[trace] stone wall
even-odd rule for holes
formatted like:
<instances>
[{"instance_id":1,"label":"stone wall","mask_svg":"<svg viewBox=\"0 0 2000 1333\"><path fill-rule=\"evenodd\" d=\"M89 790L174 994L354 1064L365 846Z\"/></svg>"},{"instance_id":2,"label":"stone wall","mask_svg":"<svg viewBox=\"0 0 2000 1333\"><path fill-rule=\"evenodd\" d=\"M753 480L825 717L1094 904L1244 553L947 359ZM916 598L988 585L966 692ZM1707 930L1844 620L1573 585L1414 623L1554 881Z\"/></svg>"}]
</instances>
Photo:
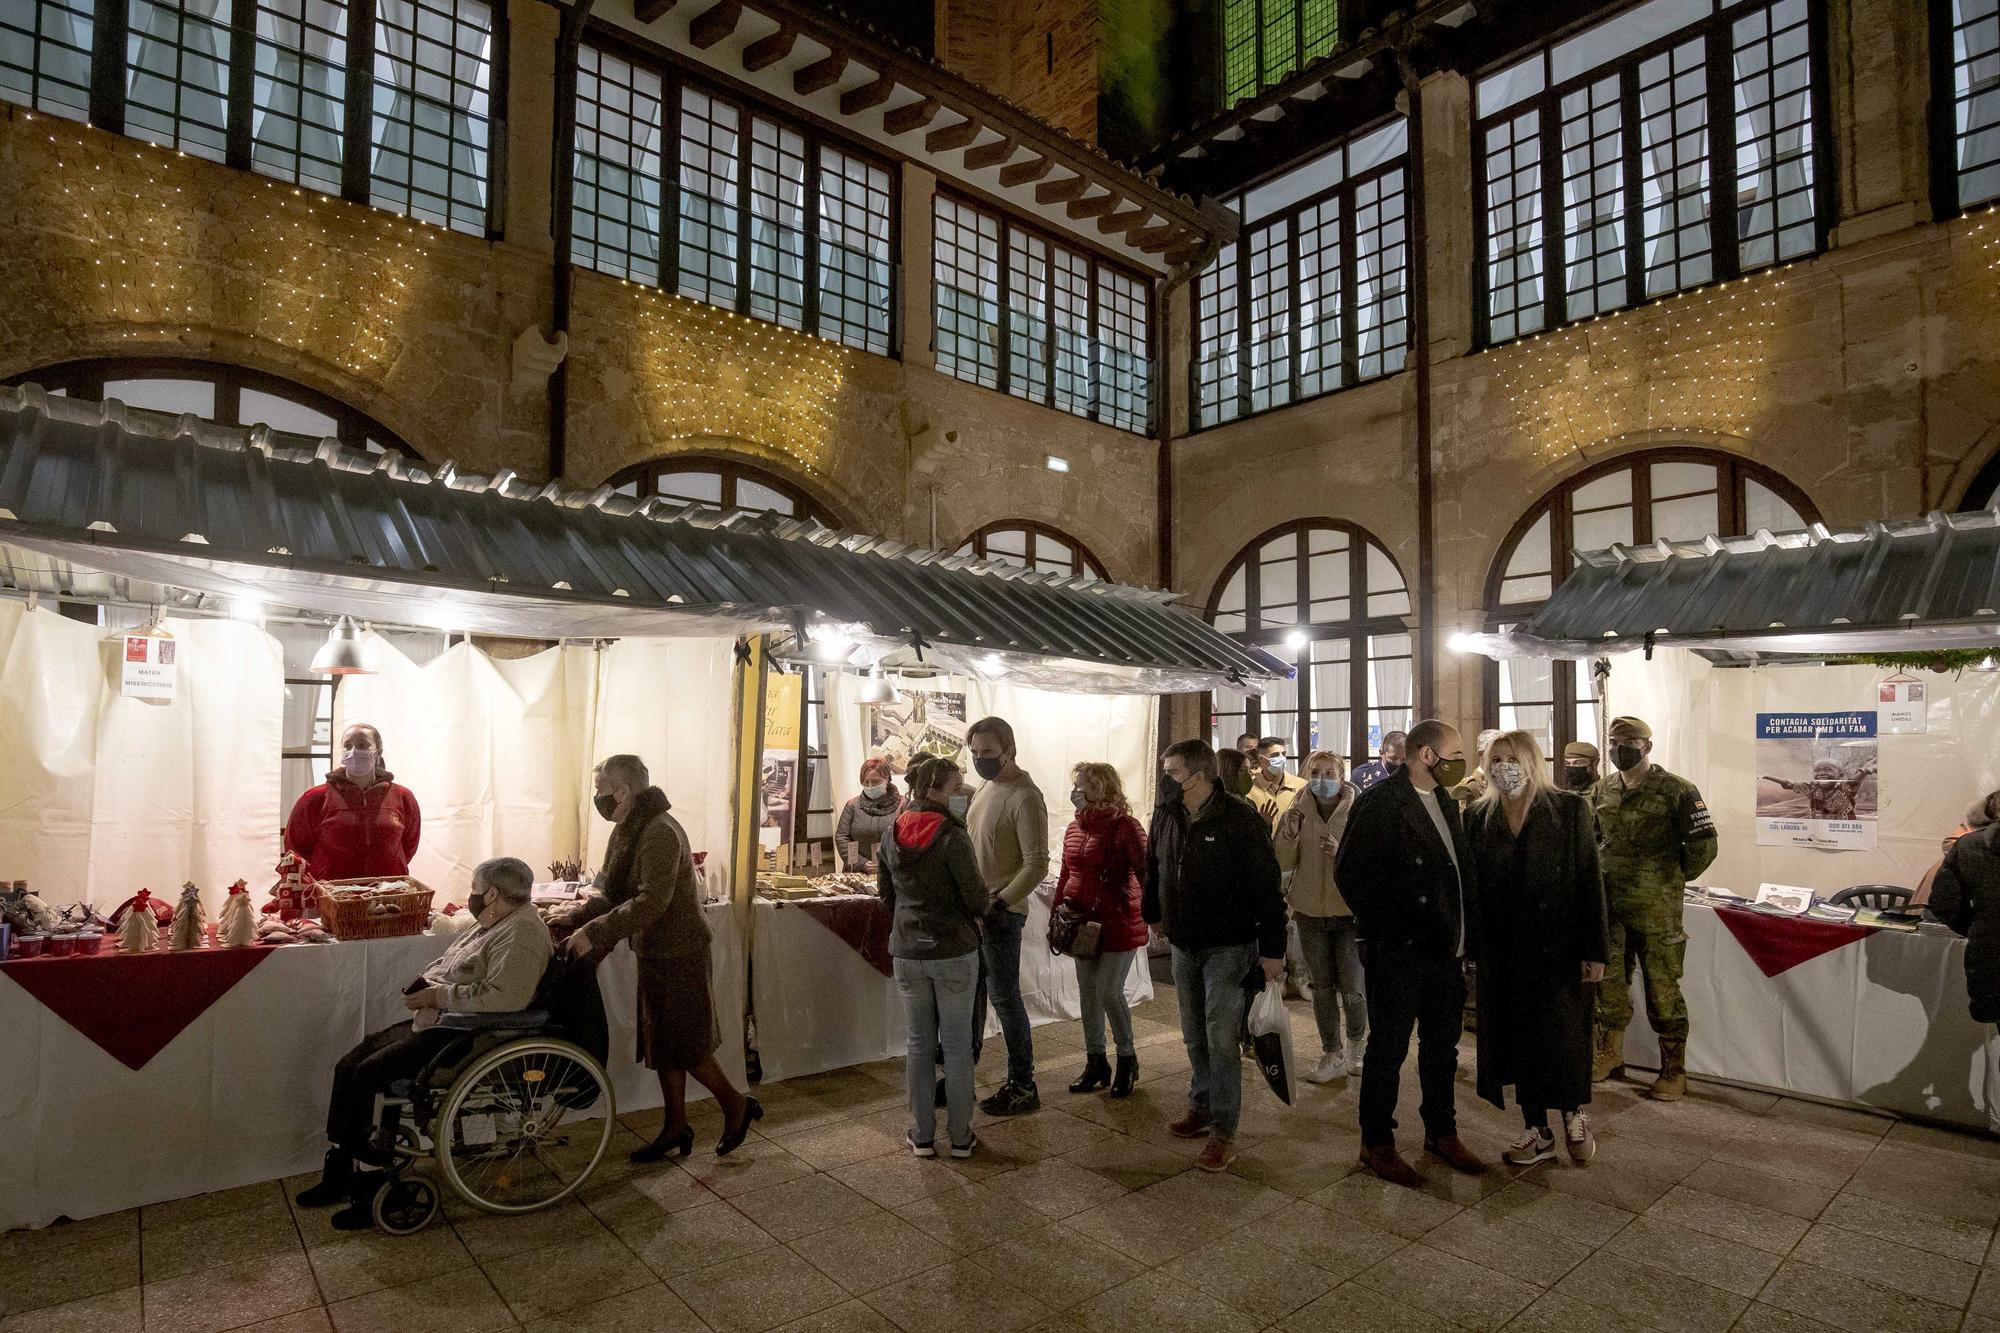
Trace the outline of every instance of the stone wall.
<instances>
[{"instance_id":1,"label":"stone wall","mask_svg":"<svg viewBox=\"0 0 2000 1333\"><path fill-rule=\"evenodd\" d=\"M997 5L985 0L936 0L936 29L939 60L953 70L1007 99L1045 121L1086 142L1096 142L1100 69L1099 32L1098 0L1023 0Z\"/></svg>"}]
</instances>

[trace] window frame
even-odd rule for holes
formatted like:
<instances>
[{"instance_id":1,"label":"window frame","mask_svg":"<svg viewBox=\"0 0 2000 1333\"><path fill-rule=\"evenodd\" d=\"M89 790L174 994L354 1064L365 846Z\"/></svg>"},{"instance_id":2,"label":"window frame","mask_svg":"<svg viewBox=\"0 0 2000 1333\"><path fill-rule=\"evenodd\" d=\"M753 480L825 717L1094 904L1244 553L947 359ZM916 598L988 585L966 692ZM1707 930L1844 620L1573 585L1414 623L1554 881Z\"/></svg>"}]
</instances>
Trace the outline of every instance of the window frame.
<instances>
[{"instance_id":1,"label":"window frame","mask_svg":"<svg viewBox=\"0 0 2000 1333\"><path fill-rule=\"evenodd\" d=\"M1932 211L1935 219L1941 221L1965 215L1973 210L2000 205L2000 192L1967 203L1962 196L1958 152L1956 70L1954 0L1929 0L1929 42L1932 90L1928 110L1930 146Z\"/></svg>"},{"instance_id":2,"label":"window frame","mask_svg":"<svg viewBox=\"0 0 2000 1333\"><path fill-rule=\"evenodd\" d=\"M791 113L722 80L705 77L659 51L632 40L615 27L592 22L577 53L594 48L660 79L660 197L656 283L598 267L578 259L575 220L583 214L581 201L572 201L571 266L678 296L854 350L898 360L902 354L901 175L896 161L863 141L830 129L816 119ZM886 182L887 324L880 349L827 331L851 327L849 319L826 323L821 248L828 241L820 206L828 153L882 172ZM735 228L730 301L726 302L681 290L682 167L685 94L691 91L735 112ZM757 295L752 281L754 256L766 249L754 239L759 222L752 203L767 172L757 164L759 142L752 126L766 122L779 133L799 136L805 168L800 206L804 242L803 307L797 327L759 312L758 305L787 306L782 278L777 294ZM578 174L579 144L572 140L568 169Z\"/></svg>"},{"instance_id":3,"label":"window frame","mask_svg":"<svg viewBox=\"0 0 2000 1333\"><path fill-rule=\"evenodd\" d=\"M1409 369L1414 335L1412 265L1415 254L1411 208L1411 164L1407 138L1401 152L1357 173L1347 172L1344 157L1341 180L1246 223L1230 246L1234 271L1235 414L1209 420L1203 402L1203 272L1191 281L1187 385L1190 435L1393 378ZM1361 376L1358 230L1356 226L1356 196L1399 170L1403 173L1403 334L1401 362L1393 368ZM1306 376L1303 330L1298 316L1301 266L1300 220L1331 202L1338 202L1337 232L1339 299L1337 314L1339 342L1318 344L1322 366L1312 373L1323 383L1330 376L1323 351L1338 346L1337 384L1301 393ZM1282 401L1254 407L1256 391L1250 360L1256 347L1250 238L1283 226L1282 257L1275 262L1285 275L1285 348L1276 359L1286 366L1287 397ZM1226 200L1240 215L1246 199L1257 190L1336 151L1344 152L1402 119L1393 115L1348 136L1306 160L1254 180Z\"/></svg>"},{"instance_id":4,"label":"window frame","mask_svg":"<svg viewBox=\"0 0 2000 1333\"><path fill-rule=\"evenodd\" d=\"M1718 530L1722 535L1743 535L1747 505L1747 483L1754 481L1782 499L1809 524L1820 522L1820 511L1802 488L1771 468L1722 450L1697 447L1639 448L1565 476L1522 514L1497 547L1483 590L1482 623L1489 632L1525 620L1546 603L1547 598L1507 603L1500 600L1509 565L1521 542L1546 515L1550 523L1549 558L1550 597L1560 587L1573 563L1574 496L1579 489L1623 471L1631 474L1632 547L1653 543L1651 468L1657 464L1690 463L1716 467ZM1551 761L1559 763L1563 746L1580 738L1573 734L1578 701L1574 669L1568 660L1558 659L1552 672ZM1488 657L1482 667L1482 714L1486 728L1501 726L1500 662Z\"/></svg>"},{"instance_id":5,"label":"window frame","mask_svg":"<svg viewBox=\"0 0 2000 1333\"><path fill-rule=\"evenodd\" d=\"M1014 213L964 191L940 186L935 193L932 212L935 227L925 269L931 285L932 344L935 351L938 325L937 234L935 223L940 207L953 207L996 224L997 309L994 384L936 365L942 375L1148 439L1158 434L1160 366L1155 294L1149 275L1098 250L1021 219ZM1144 420L1137 426L1124 425L1101 407L1100 358L1110 346L1102 337L1100 319L1106 304L1104 274L1108 272L1136 285L1141 297L1145 375ZM1091 353L1087 366L1089 390L1087 411L1075 411L1059 402L1062 354L1056 332L1061 325L1056 303L1058 250L1089 263L1087 294L1088 330L1086 337ZM1027 359L1041 366L1039 397L1016 392L1013 382L1012 324L1016 313L1010 303L1015 237L1045 249L1044 298L1039 307L1044 340Z\"/></svg>"},{"instance_id":6,"label":"window frame","mask_svg":"<svg viewBox=\"0 0 2000 1333\"><path fill-rule=\"evenodd\" d=\"M1592 17L1590 23L1486 65L1471 74L1474 255L1472 289L1475 349L1496 347L1727 282L1742 276L1739 212L1733 24L1779 0L1711 0L1708 15L1555 83L1550 78L1553 52L1569 40L1644 7L1644 0ZM1641 128L1648 116L1638 96L1641 66L1697 39L1703 43L1706 87L1703 93L1709 273L1707 280L1648 294L1644 147ZM1569 315L1568 234L1562 100L1607 79L1618 80L1620 151L1625 300L1574 316ZM1542 321L1533 328L1493 336L1489 165L1486 146L1487 133L1531 112L1537 114L1539 238ZM1788 257L1777 254L1775 217L1773 258L1749 272L1773 270L1826 253L1837 215L1826 0L1803 0L1808 47L1811 153L1814 242L1809 250ZM1478 88L1487 78L1533 60L1539 61L1540 89L1481 116ZM1674 265L1686 262L1676 249Z\"/></svg>"},{"instance_id":7,"label":"window frame","mask_svg":"<svg viewBox=\"0 0 2000 1333\"><path fill-rule=\"evenodd\" d=\"M998 534L1019 532L1031 539L1041 537L1061 543L1070 554L1076 567L1074 576L1090 576L1102 581L1110 581L1105 567L1085 543L1056 527L1035 520L1019 519L1003 519L987 523L969 535L952 550L956 553L967 553L980 560L1013 563L1006 555L994 557L988 553L988 538Z\"/></svg>"},{"instance_id":8,"label":"window frame","mask_svg":"<svg viewBox=\"0 0 2000 1333\"><path fill-rule=\"evenodd\" d=\"M1313 667L1305 660L1313 643L1347 641L1349 736L1339 750L1354 764L1369 756L1368 729L1370 715L1386 705L1376 704L1369 687L1370 639L1396 634L1409 639L1413 672L1410 711L1415 714L1415 596L1395 554L1369 530L1345 520L1315 517L1293 520L1264 531L1245 544L1219 574L1204 607L1203 618L1213 627L1224 595L1237 572L1244 572L1244 631L1221 631L1242 644L1265 648L1284 647L1293 635L1302 636L1296 678L1295 724L1287 745L1297 753L1306 754L1311 735ZM1311 533L1337 530L1347 538L1349 607L1365 606L1376 593L1366 579L1370 549L1380 552L1395 572L1411 611L1392 615L1350 615L1346 620L1308 623L1313 594L1309 578ZM1297 539L1295 599L1299 622L1251 630L1252 607L1258 606L1260 554L1270 542L1288 536ZM1263 699L1246 693L1243 730L1263 734ZM1214 694L1202 695L1203 718L1215 717ZM1322 737L1320 748L1337 749L1328 738Z\"/></svg>"},{"instance_id":9,"label":"window frame","mask_svg":"<svg viewBox=\"0 0 2000 1333\"><path fill-rule=\"evenodd\" d=\"M684 452L658 456L625 466L601 483L613 489L634 483L640 502L661 496L656 484L661 478L686 473L715 473L721 478L719 505L706 506L706 502L687 502L720 509L725 513L745 511L735 501L737 485L745 481L779 493L794 503L794 514L775 517L809 520L829 528L842 528L831 507L788 476L732 455L707 452ZM746 512L769 513L773 511L752 508Z\"/></svg>"},{"instance_id":10,"label":"window frame","mask_svg":"<svg viewBox=\"0 0 2000 1333\"><path fill-rule=\"evenodd\" d=\"M1220 94L1219 114L1256 97L1315 60L1331 52L1341 41L1343 0L1235 0L1252 10L1252 42L1253 85L1243 92L1230 91L1228 25L1231 0L1224 0L1216 6L1216 86ZM1288 63L1275 67L1267 58L1267 42L1273 22L1271 10L1289 6L1291 21L1291 57ZM1331 31L1319 38L1308 39L1308 6L1314 6L1331 18Z\"/></svg>"}]
</instances>

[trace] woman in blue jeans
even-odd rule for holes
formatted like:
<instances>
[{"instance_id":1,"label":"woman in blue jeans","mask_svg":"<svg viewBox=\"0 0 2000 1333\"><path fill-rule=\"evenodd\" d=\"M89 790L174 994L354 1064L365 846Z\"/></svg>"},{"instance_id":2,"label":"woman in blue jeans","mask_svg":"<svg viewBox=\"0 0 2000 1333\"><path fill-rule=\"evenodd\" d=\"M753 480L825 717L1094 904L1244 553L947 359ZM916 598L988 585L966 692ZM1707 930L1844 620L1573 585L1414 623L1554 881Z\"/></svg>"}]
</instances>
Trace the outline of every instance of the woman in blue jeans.
<instances>
[{"instance_id":1,"label":"woman in blue jeans","mask_svg":"<svg viewBox=\"0 0 2000 1333\"><path fill-rule=\"evenodd\" d=\"M1124 983L1135 955L1147 944L1148 932L1141 915L1141 880L1145 864L1146 834L1131 813L1118 772L1111 764L1086 762L1074 766L1071 799L1077 815L1065 832L1061 868L1051 910L1067 905L1100 928L1096 957L1074 957L1086 1051L1086 1068L1068 1090L1077 1095L1109 1087L1111 1096L1121 1098L1131 1094L1139 1071ZM1108 1017L1118 1059L1115 1075L1107 1055L1104 1035Z\"/></svg>"},{"instance_id":2,"label":"woman in blue jeans","mask_svg":"<svg viewBox=\"0 0 2000 1333\"><path fill-rule=\"evenodd\" d=\"M1278 819L1275 848L1280 868L1290 875L1286 896L1312 985L1313 1008L1323 1053L1316 1067L1303 1077L1313 1083L1327 1083L1359 1070L1368 1019L1353 915L1334 881L1333 868L1337 849L1358 792L1344 780L1342 758L1325 750L1309 756L1304 770L1308 785Z\"/></svg>"},{"instance_id":3,"label":"woman in blue jeans","mask_svg":"<svg viewBox=\"0 0 2000 1333\"><path fill-rule=\"evenodd\" d=\"M933 1050L943 1049L950 1156L970 1158L975 1142L971 1126L974 1105L973 1038L979 959L979 923L988 901L963 820L969 797L962 789L962 770L945 759L918 760L907 777L911 799L882 843L878 867L878 890L892 917L890 944L896 982L905 1002L907 1029L906 1089L913 1122L905 1140L916 1157L935 1157L936 1104L931 1070Z\"/></svg>"}]
</instances>

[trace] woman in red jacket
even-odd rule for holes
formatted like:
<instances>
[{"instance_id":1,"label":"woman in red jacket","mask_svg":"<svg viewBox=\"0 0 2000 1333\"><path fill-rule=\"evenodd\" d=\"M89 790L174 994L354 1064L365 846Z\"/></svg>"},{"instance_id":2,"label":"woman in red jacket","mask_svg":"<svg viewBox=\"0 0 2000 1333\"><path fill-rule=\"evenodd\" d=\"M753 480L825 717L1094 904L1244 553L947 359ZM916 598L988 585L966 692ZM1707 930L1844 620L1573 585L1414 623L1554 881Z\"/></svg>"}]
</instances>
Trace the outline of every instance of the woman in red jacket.
<instances>
[{"instance_id":1,"label":"woman in red jacket","mask_svg":"<svg viewBox=\"0 0 2000 1333\"><path fill-rule=\"evenodd\" d=\"M421 816L414 794L396 783L384 764L379 731L365 723L352 723L343 732L340 765L328 773L326 781L304 793L295 804L284 830L285 846L305 859L314 879L406 876L419 843Z\"/></svg>"},{"instance_id":2,"label":"woman in red jacket","mask_svg":"<svg viewBox=\"0 0 2000 1333\"><path fill-rule=\"evenodd\" d=\"M1146 833L1131 813L1116 768L1104 763L1081 763L1073 771L1072 803L1078 813L1065 832L1061 869L1053 905L1069 902L1101 928L1097 958L1075 958L1087 1055L1085 1070L1069 1091L1081 1095L1109 1085L1112 1097L1126 1097L1133 1089L1138 1069L1129 1008L1123 988L1135 954L1146 947L1148 931L1141 917L1141 873L1145 860ZM1115 1077L1105 1052L1104 1025L1108 1014L1118 1055Z\"/></svg>"}]
</instances>

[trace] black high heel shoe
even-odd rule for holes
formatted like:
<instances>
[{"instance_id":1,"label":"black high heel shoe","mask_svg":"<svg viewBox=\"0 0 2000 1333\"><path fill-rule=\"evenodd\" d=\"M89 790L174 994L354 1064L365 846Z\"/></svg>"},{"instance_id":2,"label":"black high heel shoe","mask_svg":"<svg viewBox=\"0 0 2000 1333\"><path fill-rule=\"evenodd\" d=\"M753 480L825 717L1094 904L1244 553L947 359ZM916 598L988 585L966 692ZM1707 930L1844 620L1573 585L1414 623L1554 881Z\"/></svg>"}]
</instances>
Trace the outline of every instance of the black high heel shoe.
<instances>
[{"instance_id":1,"label":"black high heel shoe","mask_svg":"<svg viewBox=\"0 0 2000 1333\"><path fill-rule=\"evenodd\" d=\"M727 1156L744 1142L753 1123L762 1119L764 1112L760 1102L754 1097L746 1096L744 1113L741 1122L734 1127L726 1126L716 1149L716 1156Z\"/></svg>"},{"instance_id":2,"label":"black high heel shoe","mask_svg":"<svg viewBox=\"0 0 2000 1333\"><path fill-rule=\"evenodd\" d=\"M663 1135L631 1153L630 1160L638 1165L659 1161L671 1156L686 1158L691 1155L693 1144L693 1129L685 1126L680 1133L670 1138Z\"/></svg>"}]
</instances>

